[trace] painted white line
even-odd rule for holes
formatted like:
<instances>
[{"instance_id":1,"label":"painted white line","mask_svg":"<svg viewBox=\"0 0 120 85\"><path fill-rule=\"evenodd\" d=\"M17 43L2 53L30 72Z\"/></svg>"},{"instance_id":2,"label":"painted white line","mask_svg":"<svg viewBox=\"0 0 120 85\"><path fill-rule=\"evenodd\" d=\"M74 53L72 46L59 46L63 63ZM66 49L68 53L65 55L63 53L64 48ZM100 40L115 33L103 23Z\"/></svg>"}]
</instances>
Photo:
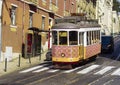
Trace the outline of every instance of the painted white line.
<instances>
[{"instance_id":1,"label":"painted white line","mask_svg":"<svg viewBox=\"0 0 120 85\"><path fill-rule=\"evenodd\" d=\"M50 70L46 72L53 73L59 71L58 69L56 70Z\"/></svg>"},{"instance_id":2,"label":"painted white line","mask_svg":"<svg viewBox=\"0 0 120 85\"><path fill-rule=\"evenodd\" d=\"M40 68L44 67L46 64L45 64L43 65L42 65L30 68L19 72L20 73L26 73Z\"/></svg>"},{"instance_id":3,"label":"painted white line","mask_svg":"<svg viewBox=\"0 0 120 85\"><path fill-rule=\"evenodd\" d=\"M76 70L81 68L82 67L77 67L77 68L65 71L62 73L70 73Z\"/></svg>"},{"instance_id":4,"label":"painted white line","mask_svg":"<svg viewBox=\"0 0 120 85\"><path fill-rule=\"evenodd\" d=\"M33 71L33 73L37 73L40 72L53 68L53 66L50 66L46 67Z\"/></svg>"},{"instance_id":5,"label":"painted white line","mask_svg":"<svg viewBox=\"0 0 120 85\"><path fill-rule=\"evenodd\" d=\"M108 66L103 69L93 74L98 75L102 75L113 68L115 67L113 66Z\"/></svg>"},{"instance_id":6,"label":"painted white line","mask_svg":"<svg viewBox=\"0 0 120 85\"><path fill-rule=\"evenodd\" d=\"M33 73L36 73L44 71L49 69L49 67L44 67L44 68L33 71Z\"/></svg>"},{"instance_id":7,"label":"painted white line","mask_svg":"<svg viewBox=\"0 0 120 85\"><path fill-rule=\"evenodd\" d=\"M118 68L118 69L114 71L111 75L113 75L120 76L120 68Z\"/></svg>"},{"instance_id":8,"label":"painted white line","mask_svg":"<svg viewBox=\"0 0 120 85\"><path fill-rule=\"evenodd\" d=\"M92 71L93 70L99 67L99 65L93 65L89 67L78 72L76 73L79 74L85 74Z\"/></svg>"}]
</instances>

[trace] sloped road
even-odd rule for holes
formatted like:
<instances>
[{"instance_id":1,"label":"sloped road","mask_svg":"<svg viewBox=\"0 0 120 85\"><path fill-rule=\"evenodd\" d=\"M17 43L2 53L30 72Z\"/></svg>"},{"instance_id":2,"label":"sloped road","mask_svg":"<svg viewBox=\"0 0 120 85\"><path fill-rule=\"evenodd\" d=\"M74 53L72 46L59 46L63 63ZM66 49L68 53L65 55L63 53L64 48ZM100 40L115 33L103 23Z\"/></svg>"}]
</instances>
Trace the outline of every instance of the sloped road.
<instances>
[{"instance_id":1,"label":"sloped road","mask_svg":"<svg viewBox=\"0 0 120 85\"><path fill-rule=\"evenodd\" d=\"M120 81L119 82L120 74L120 62L115 60L113 60L109 58L102 57L98 57L95 61L90 61L85 64L81 64L81 65L75 68L70 70L66 70L54 69L52 67L52 63L46 63L40 64L36 66L29 68L24 69L20 71L12 73L12 74L1 77L0 78L0 85L119 85Z\"/></svg>"}]
</instances>

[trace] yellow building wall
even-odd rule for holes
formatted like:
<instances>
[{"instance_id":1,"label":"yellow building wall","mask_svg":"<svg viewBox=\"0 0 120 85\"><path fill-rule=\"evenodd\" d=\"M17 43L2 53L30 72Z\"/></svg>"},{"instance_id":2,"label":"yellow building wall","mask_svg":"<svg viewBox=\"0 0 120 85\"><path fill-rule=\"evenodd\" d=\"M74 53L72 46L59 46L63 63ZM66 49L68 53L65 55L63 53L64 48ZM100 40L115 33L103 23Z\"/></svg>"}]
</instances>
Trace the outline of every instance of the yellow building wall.
<instances>
[{"instance_id":1,"label":"yellow building wall","mask_svg":"<svg viewBox=\"0 0 120 85\"><path fill-rule=\"evenodd\" d=\"M2 28L2 51L5 52L7 46L8 47L12 47L13 52L17 52L20 53L21 51L22 36L21 33L22 31L21 26L21 22L20 24L21 20L20 19L18 19L22 17L20 15L19 18L18 18L19 8L18 8L17 12L17 16L16 20L17 18L16 27L11 26L10 13L11 3L10 2L6 2L3 6L3 13L2 20L3 18L2 23L3 21Z\"/></svg>"},{"instance_id":2,"label":"yellow building wall","mask_svg":"<svg viewBox=\"0 0 120 85\"><path fill-rule=\"evenodd\" d=\"M29 30L28 31L29 25L29 16L30 8L30 4L27 3L23 1L17 0L5 0L3 7L2 20L2 27L3 25L2 30L2 52L5 53L6 49L7 45L8 46L12 47L13 51L13 53L21 53L22 51L22 44L23 42L26 46L26 34L28 33L32 33L33 35L33 32ZM49 21L50 17L51 19L57 18L59 17L59 18L64 15L63 8L63 6L58 4L58 9L56 13L52 13L49 9L49 0L46 0L46 4L48 5L44 5L42 2L42 0L39 0L38 5L44 9L38 8L37 9L35 13L34 11L33 18L33 27L37 27L37 28L41 29L42 21L42 16L45 16L45 30L48 30L49 28ZM11 26L10 10L12 6L12 5L16 5L17 6L16 17L16 26ZM41 32L43 33L39 33L42 37L42 45L46 45L47 40L48 42L47 36L48 32L43 32L45 33ZM60 1L58 0L59 3L64 3L64 1L62 0ZM49 15L50 13L54 15L51 17ZM35 5L34 7L36 7Z\"/></svg>"}]
</instances>

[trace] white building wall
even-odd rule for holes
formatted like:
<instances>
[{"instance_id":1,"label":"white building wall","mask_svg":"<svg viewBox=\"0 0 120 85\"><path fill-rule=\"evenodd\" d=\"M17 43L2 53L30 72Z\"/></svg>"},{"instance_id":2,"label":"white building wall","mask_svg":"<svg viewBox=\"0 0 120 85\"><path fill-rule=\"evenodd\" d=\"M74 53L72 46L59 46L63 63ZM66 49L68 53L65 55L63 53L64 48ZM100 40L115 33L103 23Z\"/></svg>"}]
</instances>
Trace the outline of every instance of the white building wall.
<instances>
[{"instance_id":1,"label":"white building wall","mask_svg":"<svg viewBox=\"0 0 120 85\"><path fill-rule=\"evenodd\" d=\"M97 0L96 11L96 15L97 17L95 18L99 20L99 24L100 24L102 28L102 32L106 35L110 35L111 34L112 24L112 10L113 0Z\"/></svg>"},{"instance_id":2,"label":"white building wall","mask_svg":"<svg viewBox=\"0 0 120 85\"><path fill-rule=\"evenodd\" d=\"M112 12L113 18L113 25L112 23L113 27L113 34L118 34L120 29L119 26L119 19L118 15L116 11L114 11Z\"/></svg>"}]
</instances>

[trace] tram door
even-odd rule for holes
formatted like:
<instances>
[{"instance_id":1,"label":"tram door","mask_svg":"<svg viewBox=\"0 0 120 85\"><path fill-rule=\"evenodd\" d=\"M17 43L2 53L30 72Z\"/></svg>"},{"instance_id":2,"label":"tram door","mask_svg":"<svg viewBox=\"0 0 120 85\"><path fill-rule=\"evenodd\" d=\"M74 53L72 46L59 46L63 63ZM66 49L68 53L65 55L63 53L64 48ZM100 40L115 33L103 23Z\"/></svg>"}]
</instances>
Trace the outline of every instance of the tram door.
<instances>
[{"instance_id":1,"label":"tram door","mask_svg":"<svg viewBox=\"0 0 120 85\"><path fill-rule=\"evenodd\" d=\"M80 59L84 59L84 32L80 32L79 35L79 53Z\"/></svg>"}]
</instances>

